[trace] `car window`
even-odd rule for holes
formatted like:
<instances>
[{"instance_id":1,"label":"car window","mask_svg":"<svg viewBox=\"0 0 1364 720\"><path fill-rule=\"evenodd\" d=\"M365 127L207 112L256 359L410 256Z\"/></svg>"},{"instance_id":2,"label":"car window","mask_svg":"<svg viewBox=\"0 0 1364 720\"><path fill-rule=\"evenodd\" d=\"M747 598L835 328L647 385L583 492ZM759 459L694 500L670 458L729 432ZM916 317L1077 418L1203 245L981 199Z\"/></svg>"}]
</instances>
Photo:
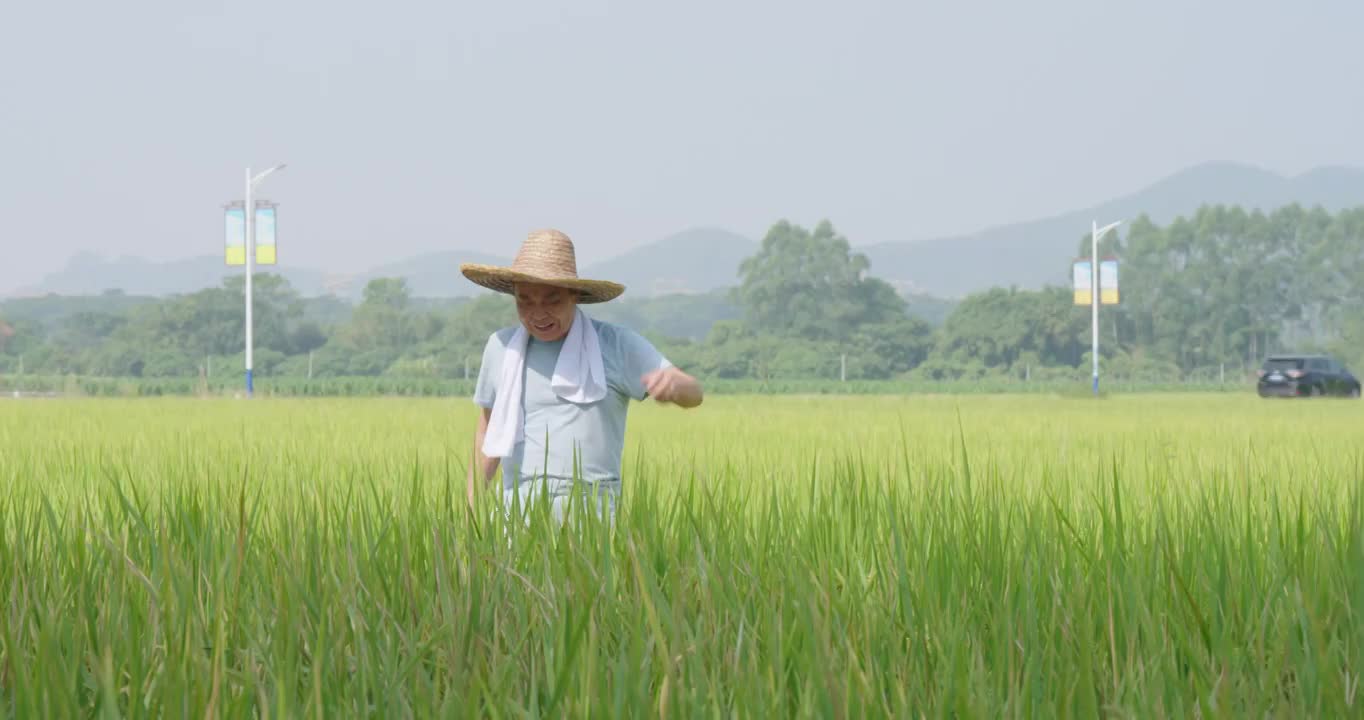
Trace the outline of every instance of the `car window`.
<instances>
[{"instance_id":1,"label":"car window","mask_svg":"<svg viewBox=\"0 0 1364 720\"><path fill-rule=\"evenodd\" d=\"M1282 372L1292 370L1301 369L1303 364L1302 359L1296 358L1273 358L1266 361L1264 367L1265 370L1271 372L1277 371Z\"/></svg>"},{"instance_id":2,"label":"car window","mask_svg":"<svg viewBox=\"0 0 1364 720\"><path fill-rule=\"evenodd\" d=\"M1310 371L1326 371L1329 369L1326 361L1319 359L1313 359L1308 361L1307 368Z\"/></svg>"}]
</instances>

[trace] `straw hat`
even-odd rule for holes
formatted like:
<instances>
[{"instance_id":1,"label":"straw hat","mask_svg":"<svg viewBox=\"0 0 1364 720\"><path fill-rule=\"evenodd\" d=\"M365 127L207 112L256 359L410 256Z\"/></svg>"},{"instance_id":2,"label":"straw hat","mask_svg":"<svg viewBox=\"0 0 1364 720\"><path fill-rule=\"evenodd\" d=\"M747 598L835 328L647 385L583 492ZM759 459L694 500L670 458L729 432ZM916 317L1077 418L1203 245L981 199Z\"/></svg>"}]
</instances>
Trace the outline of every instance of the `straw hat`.
<instances>
[{"instance_id":1,"label":"straw hat","mask_svg":"<svg viewBox=\"0 0 1364 720\"><path fill-rule=\"evenodd\" d=\"M624 286L613 282L578 278L575 251L572 242L568 236L558 230L546 229L531 232L521 247L511 267L504 267L463 263L460 269L464 276L473 282L498 292L512 294L516 282L544 284L577 291L579 303L603 303L620 296L625 290Z\"/></svg>"}]
</instances>

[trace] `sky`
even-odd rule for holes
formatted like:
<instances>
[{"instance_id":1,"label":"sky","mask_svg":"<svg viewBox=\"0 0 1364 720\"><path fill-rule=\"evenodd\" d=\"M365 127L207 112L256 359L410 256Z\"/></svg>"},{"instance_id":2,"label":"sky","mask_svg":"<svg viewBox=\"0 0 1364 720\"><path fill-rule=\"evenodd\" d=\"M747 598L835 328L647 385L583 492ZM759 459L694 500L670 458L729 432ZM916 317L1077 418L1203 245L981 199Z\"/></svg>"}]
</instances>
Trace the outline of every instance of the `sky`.
<instances>
[{"instance_id":1,"label":"sky","mask_svg":"<svg viewBox=\"0 0 1364 720\"><path fill-rule=\"evenodd\" d=\"M126 3L43 1L0 5L0 292L35 283L79 252L167 260L223 252L223 204L242 198L245 169L289 163L259 188L278 208L280 262L348 273L428 251L463 250L510 256L531 228L558 227L574 238L582 265L692 227L717 225L758 239L779 218L809 225L827 217L855 245L928 238L1072 210L1136 190L1190 165L1217 160L1246 163L1291 175L1322 165L1364 165L1363 3L1199 0L982 2L644 2L459 2L420 0L295 2L142 0Z\"/></svg>"}]
</instances>

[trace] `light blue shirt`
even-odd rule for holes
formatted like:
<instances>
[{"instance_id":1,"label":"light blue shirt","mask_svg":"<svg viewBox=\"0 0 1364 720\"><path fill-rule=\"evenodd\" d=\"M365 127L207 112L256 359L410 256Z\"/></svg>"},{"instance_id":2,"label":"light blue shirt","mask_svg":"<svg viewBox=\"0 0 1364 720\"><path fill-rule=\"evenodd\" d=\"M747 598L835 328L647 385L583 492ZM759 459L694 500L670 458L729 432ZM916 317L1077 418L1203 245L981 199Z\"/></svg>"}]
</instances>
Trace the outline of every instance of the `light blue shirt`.
<instances>
[{"instance_id":1,"label":"light blue shirt","mask_svg":"<svg viewBox=\"0 0 1364 720\"><path fill-rule=\"evenodd\" d=\"M513 488L516 479L528 480L548 476L553 486L574 478L575 452L579 478L590 483L618 483L621 477L621 464L629 400L647 398L642 379L646 374L672 365L649 341L630 329L591 319L597 331L607 383L607 394L602 400L589 404L574 404L555 395L550 384L564 340L547 343L530 338L527 349L523 382L524 441L516 444L511 455L503 460L503 488ZM501 363L516 328L507 328L494 333L486 343L473 400L480 407L492 408L497 397Z\"/></svg>"}]
</instances>

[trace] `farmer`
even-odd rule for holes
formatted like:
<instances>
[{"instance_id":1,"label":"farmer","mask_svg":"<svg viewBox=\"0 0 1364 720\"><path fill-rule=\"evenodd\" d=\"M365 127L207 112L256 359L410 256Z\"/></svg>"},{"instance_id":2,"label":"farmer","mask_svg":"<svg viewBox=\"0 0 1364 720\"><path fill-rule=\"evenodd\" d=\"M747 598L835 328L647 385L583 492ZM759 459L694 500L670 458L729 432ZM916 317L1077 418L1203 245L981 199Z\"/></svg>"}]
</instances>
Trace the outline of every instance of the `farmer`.
<instances>
[{"instance_id":1,"label":"farmer","mask_svg":"<svg viewBox=\"0 0 1364 720\"><path fill-rule=\"evenodd\" d=\"M531 232L509 268L464 263L460 271L474 283L515 297L520 326L494 332L485 346L473 400L480 408L467 494L471 503L479 490L490 485L500 463L503 471L502 500L509 509L516 500L523 509L544 491L557 521L563 519L570 493L591 491L613 516L621 481L621 462L629 400L652 399L690 409L701 404L704 394L697 380L672 365L650 342L629 329L589 318L579 306L610 301L624 293L624 287L613 282L578 278L573 242L556 229Z\"/></svg>"}]
</instances>

